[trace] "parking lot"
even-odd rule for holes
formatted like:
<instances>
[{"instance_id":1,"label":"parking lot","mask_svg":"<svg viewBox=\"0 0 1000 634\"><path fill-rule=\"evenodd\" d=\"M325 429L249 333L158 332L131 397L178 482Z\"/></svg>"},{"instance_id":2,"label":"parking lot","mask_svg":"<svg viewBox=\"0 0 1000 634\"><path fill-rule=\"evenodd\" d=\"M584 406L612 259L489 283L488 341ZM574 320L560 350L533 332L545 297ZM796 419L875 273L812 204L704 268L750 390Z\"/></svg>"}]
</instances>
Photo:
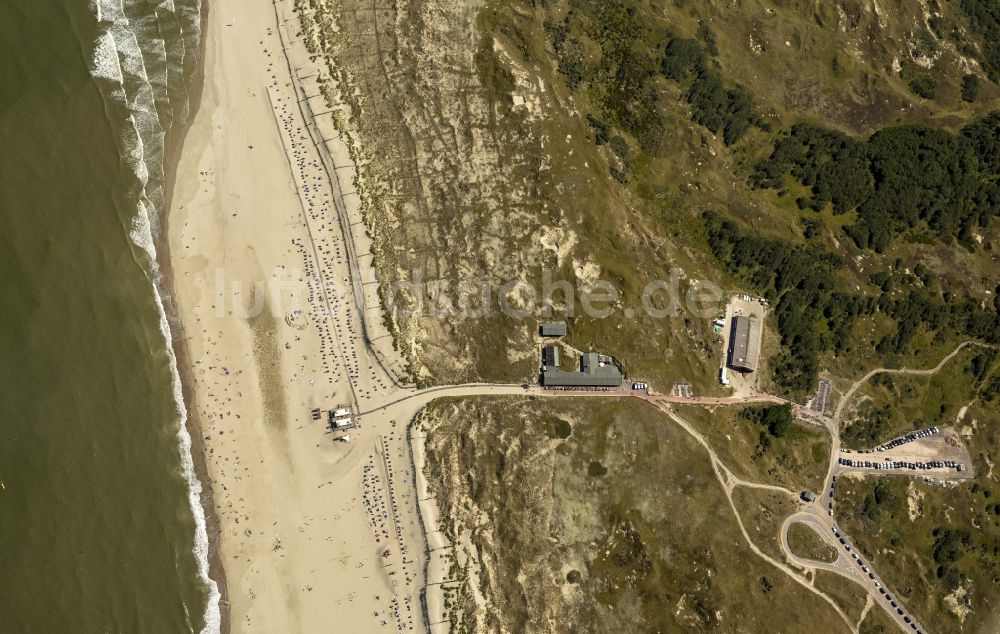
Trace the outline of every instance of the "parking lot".
<instances>
[{"instance_id":1,"label":"parking lot","mask_svg":"<svg viewBox=\"0 0 1000 634\"><path fill-rule=\"evenodd\" d=\"M843 449L838 459L838 471L866 471L908 475L921 474L946 479L964 479L975 477L970 455L954 429L934 427L916 431L892 440L871 449L854 451Z\"/></svg>"},{"instance_id":2,"label":"parking lot","mask_svg":"<svg viewBox=\"0 0 1000 634\"><path fill-rule=\"evenodd\" d=\"M829 404L829 396L831 388L831 382L827 379L820 379L816 394L809 403L809 409L819 414L824 415Z\"/></svg>"}]
</instances>

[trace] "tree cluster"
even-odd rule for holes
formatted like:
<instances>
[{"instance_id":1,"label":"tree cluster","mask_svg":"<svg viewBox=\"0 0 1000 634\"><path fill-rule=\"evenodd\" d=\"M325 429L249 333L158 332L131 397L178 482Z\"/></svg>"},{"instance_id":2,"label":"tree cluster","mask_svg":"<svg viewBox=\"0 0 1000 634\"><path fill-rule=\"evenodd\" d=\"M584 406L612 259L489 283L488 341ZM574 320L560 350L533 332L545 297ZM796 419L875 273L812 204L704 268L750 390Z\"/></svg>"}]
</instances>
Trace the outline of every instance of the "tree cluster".
<instances>
[{"instance_id":1,"label":"tree cluster","mask_svg":"<svg viewBox=\"0 0 1000 634\"><path fill-rule=\"evenodd\" d=\"M874 178L870 170L867 148L865 144L837 131L810 124L800 124L792 127L789 133L778 139L769 158L759 163L751 180L756 187L781 189L784 185L784 177L787 172L804 185L811 187L811 196L800 197L798 201L799 207L819 210L831 202L835 213L843 213L855 208L870 197L874 186Z\"/></svg>"},{"instance_id":2,"label":"tree cluster","mask_svg":"<svg viewBox=\"0 0 1000 634\"><path fill-rule=\"evenodd\" d=\"M881 407L873 409L863 416L853 422L842 431L842 437L846 444L855 448L869 448L876 445L885 440L891 427L891 422L893 410L891 405L887 404Z\"/></svg>"},{"instance_id":3,"label":"tree cluster","mask_svg":"<svg viewBox=\"0 0 1000 634\"><path fill-rule=\"evenodd\" d=\"M905 296L892 295L893 277L887 272L875 272L870 280L884 291L876 297L848 293L838 288L837 271L844 263L842 257L810 245L746 233L733 221L714 211L702 213L709 248L717 259L732 273L744 279L767 298L773 306L782 347L774 362L774 377L778 385L791 394L804 394L814 389L819 369L819 354L829 351L838 354L852 350L852 328L857 318L880 312L896 320L896 330L880 340L874 348L882 356L910 353L914 336L923 329L950 338L960 337L1000 344L1000 314L973 300L918 287L911 288Z\"/></svg>"},{"instance_id":4,"label":"tree cluster","mask_svg":"<svg viewBox=\"0 0 1000 634\"><path fill-rule=\"evenodd\" d=\"M877 523L880 516L883 512L893 515L901 509L903 500L899 493L894 489L892 484L881 478L875 485L872 491L866 495L860 508L861 519L867 523L873 524Z\"/></svg>"},{"instance_id":5,"label":"tree cluster","mask_svg":"<svg viewBox=\"0 0 1000 634\"><path fill-rule=\"evenodd\" d=\"M972 547L971 535L967 529L939 528L934 531L935 539L932 554L934 562L938 565L936 572L938 579L942 580L949 589L955 590L965 578L954 566Z\"/></svg>"},{"instance_id":6,"label":"tree cluster","mask_svg":"<svg viewBox=\"0 0 1000 634\"><path fill-rule=\"evenodd\" d=\"M774 306L782 347L774 368L776 382L790 393L806 393L815 387L819 369L819 354L830 349L840 351L848 349L850 329L857 315L875 310L874 302L861 297L845 294L836 289L836 271L843 263L839 256L805 245L743 233L736 223L713 211L705 211L702 216L707 232L709 248L729 271L742 277L762 292Z\"/></svg>"},{"instance_id":7,"label":"tree cluster","mask_svg":"<svg viewBox=\"0 0 1000 634\"><path fill-rule=\"evenodd\" d=\"M857 209L859 219L845 230L859 247L883 251L896 236L923 223L941 239L953 237L969 243L974 226L985 226L991 218L1000 214L1000 188L996 185L1000 172L1000 114L995 113L967 125L957 136L945 130L915 125L894 126L878 131L865 141L854 139L840 132L809 124L795 125L777 141L770 155L756 166L750 182L760 188L783 188L786 173L810 189L810 195L798 198L799 208L820 210L829 202L837 214Z\"/></svg>"},{"instance_id":8,"label":"tree cluster","mask_svg":"<svg viewBox=\"0 0 1000 634\"><path fill-rule=\"evenodd\" d=\"M744 419L766 427L771 437L778 438L784 437L790 428L794 417L790 405L786 403L779 405L749 406L742 409L740 415Z\"/></svg>"},{"instance_id":9,"label":"tree cluster","mask_svg":"<svg viewBox=\"0 0 1000 634\"><path fill-rule=\"evenodd\" d=\"M751 127L768 128L766 122L756 114L751 98L744 88L726 86L717 73L708 67L709 56L717 53L714 36L706 24L699 25L698 39L676 38L656 27L636 5L620 0L580 0L559 24L547 19L544 27L557 58L559 71L565 78L570 88L585 90L600 107L599 116L611 125L633 136L642 150L653 156L659 152L666 126L665 110L660 102L660 88L657 84L663 77L688 84L684 94L694 120L722 137L727 146L736 143ZM591 53L590 42L597 45L600 53L596 57Z\"/></svg>"},{"instance_id":10,"label":"tree cluster","mask_svg":"<svg viewBox=\"0 0 1000 634\"><path fill-rule=\"evenodd\" d=\"M912 288L903 298L893 298L884 293L877 300L877 309L897 321L897 331L885 337L876 345L876 352L882 355L900 355L909 351L912 338L921 329L948 335L974 338L990 343L1000 343L1000 315L981 307L979 303L968 299L960 300L950 295L940 296L926 289Z\"/></svg>"},{"instance_id":11,"label":"tree cluster","mask_svg":"<svg viewBox=\"0 0 1000 634\"><path fill-rule=\"evenodd\" d=\"M753 103L747 91L739 86L727 87L716 73L707 66L708 56L701 43L694 39L678 38L674 37L667 43L660 69L666 77L678 82L691 81L690 85L684 95L692 110L692 118L716 134L722 135L725 145L731 145L740 140L752 126L768 131L769 126L755 111Z\"/></svg>"},{"instance_id":12,"label":"tree cluster","mask_svg":"<svg viewBox=\"0 0 1000 634\"><path fill-rule=\"evenodd\" d=\"M980 61L990 80L995 82L1000 81L1000 4L992 0L960 0L959 6L969 19L969 27L981 38L983 47Z\"/></svg>"}]
</instances>

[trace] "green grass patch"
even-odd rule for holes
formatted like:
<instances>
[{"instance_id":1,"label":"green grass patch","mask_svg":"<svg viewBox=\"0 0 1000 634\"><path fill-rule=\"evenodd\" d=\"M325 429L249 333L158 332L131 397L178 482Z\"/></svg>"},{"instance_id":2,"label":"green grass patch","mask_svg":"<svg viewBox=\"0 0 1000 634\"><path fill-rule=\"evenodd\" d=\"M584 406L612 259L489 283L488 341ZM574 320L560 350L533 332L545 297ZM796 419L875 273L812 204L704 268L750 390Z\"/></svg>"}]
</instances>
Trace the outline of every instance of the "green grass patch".
<instances>
[{"instance_id":1,"label":"green grass patch","mask_svg":"<svg viewBox=\"0 0 1000 634\"><path fill-rule=\"evenodd\" d=\"M788 542L792 552L801 557L821 562L832 563L838 558L837 550L819 537L812 528L804 524L797 522L790 525L788 532Z\"/></svg>"},{"instance_id":2,"label":"green grass patch","mask_svg":"<svg viewBox=\"0 0 1000 634\"><path fill-rule=\"evenodd\" d=\"M820 429L793 422L781 437L774 437L763 424L748 420L742 416L740 407L719 407L712 409L696 406L677 406L676 411L704 436L725 464L740 478L751 481L784 486L792 490L820 490L825 475L830 445L827 434Z\"/></svg>"}]
</instances>

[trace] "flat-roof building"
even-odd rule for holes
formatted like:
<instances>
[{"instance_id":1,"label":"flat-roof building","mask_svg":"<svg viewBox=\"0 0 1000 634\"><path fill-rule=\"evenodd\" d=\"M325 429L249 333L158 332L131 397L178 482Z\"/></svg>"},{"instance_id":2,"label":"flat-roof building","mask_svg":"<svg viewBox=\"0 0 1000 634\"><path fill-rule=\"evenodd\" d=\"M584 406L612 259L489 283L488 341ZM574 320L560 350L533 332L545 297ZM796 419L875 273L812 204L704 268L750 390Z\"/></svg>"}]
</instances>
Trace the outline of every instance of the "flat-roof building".
<instances>
[{"instance_id":1,"label":"flat-roof building","mask_svg":"<svg viewBox=\"0 0 1000 634\"><path fill-rule=\"evenodd\" d=\"M544 364L541 380L543 385L549 387L621 387L623 380L621 372L611 357L606 356L595 353L587 353L581 356L581 371L573 372L560 371L555 365Z\"/></svg>"},{"instance_id":2,"label":"flat-roof building","mask_svg":"<svg viewBox=\"0 0 1000 634\"><path fill-rule=\"evenodd\" d=\"M760 320L754 316L737 315L733 317L729 341L729 367L739 370L753 371L757 369L761 331Z\"/></svg>"},{"instance_id":3,"label":"flat-roof building","mask_svg":"<svg viewBox=\"0 0 1000 634\"><path fill-rule=\"evenodd\" d=\"M565 322L549 322L547 323L542 323L540 327L540 334L544 337L559 337L567 335L567 327Z\"/></svg>"},{"instance_id":4,"label":"flat-roof building","mask_svg":"<svg viewBox=\"0 0 1000 634\"><path fill-rule=\"evenodd\" d=\"M557 346L553 345L548 345L543 347L542 354L543 366L554 368L559 368L559 350Z\"/></svg>"},{"instance_id":5,"label":"flat-roof building","mask_svg":"<svg viewBox=\"0 0 1000 634\"><path fill-rule=\"evenodd\" d=\"M340 406L335 409L328 412L328 421L332 429L336 430L340 429L349 428L355 426L355 422L351 417L351 410L345 407Z\"/></svg>"}]
</instances>

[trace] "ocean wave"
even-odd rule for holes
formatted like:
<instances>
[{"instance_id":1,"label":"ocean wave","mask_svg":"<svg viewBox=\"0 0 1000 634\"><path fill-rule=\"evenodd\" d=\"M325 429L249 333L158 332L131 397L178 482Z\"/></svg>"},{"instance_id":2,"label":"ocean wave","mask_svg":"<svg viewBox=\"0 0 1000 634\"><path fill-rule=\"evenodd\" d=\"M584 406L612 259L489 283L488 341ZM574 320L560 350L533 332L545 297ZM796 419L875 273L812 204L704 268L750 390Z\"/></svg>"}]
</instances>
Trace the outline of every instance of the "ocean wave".
<instances>
[{"instance_id":1,"label":"ocean wave","mask_svg":"<svg viewBox=\"0 0 1000 634\"><path fill-rule=\"evenodd\" d=\"M208 589L207 603L204 614L205 625L201 634L217 634L221 631L220 592L216 583L209 575L209 548L205 515L201 500L203 488L195 470L192 453L192 440L187 428L187 412L184 403L181 382L175 353L171 344L172 335L160 290L159 282L153 284L160 316L160 330L165 339L171 369L174 400L179 417L177 434L183 471L188 485L188 501L196 524L195 539L193 550L196 557L199 576ZM155 279L159 279L159 272L154 260ZM147 233L148 240L152 243L152 235Z\"/></svg>"},{"instance_id":2,"label":"ocean wave","mask_svg":"<svg viewBox=\"0 0 1000 634\"><path fill-rule=\"evenodd\" d=\"M136 208L129 232L131 241L149 255L155 296L159 312L159 327L167 349L178 421L178 439L182 469L188 488L188 502L195 521L194 551L200 579L208 591L202 634L217 634L221 629L220 594L217 583L209 577L208 542L205 513L201 501L202 487L194 468L191 437L187 429L187 416L164 298L154 241L163 204L163 169L165 133L171 124L187 118L186 82L192 76L200 38L200 1L196 0L177 6L170 0L159 2L152 15L137 4L125 5L122 0L95 0L91 5L101 30L90 62L90 73L97 83L109 112L113 121L121 121L118 143L120 156L130 167L137 181ZM182 85L175 90L170 81L171 72L177 77L179 68ZM151 67L155 73L151 82L149 73Z\"/></svg>"}]
</instances>

